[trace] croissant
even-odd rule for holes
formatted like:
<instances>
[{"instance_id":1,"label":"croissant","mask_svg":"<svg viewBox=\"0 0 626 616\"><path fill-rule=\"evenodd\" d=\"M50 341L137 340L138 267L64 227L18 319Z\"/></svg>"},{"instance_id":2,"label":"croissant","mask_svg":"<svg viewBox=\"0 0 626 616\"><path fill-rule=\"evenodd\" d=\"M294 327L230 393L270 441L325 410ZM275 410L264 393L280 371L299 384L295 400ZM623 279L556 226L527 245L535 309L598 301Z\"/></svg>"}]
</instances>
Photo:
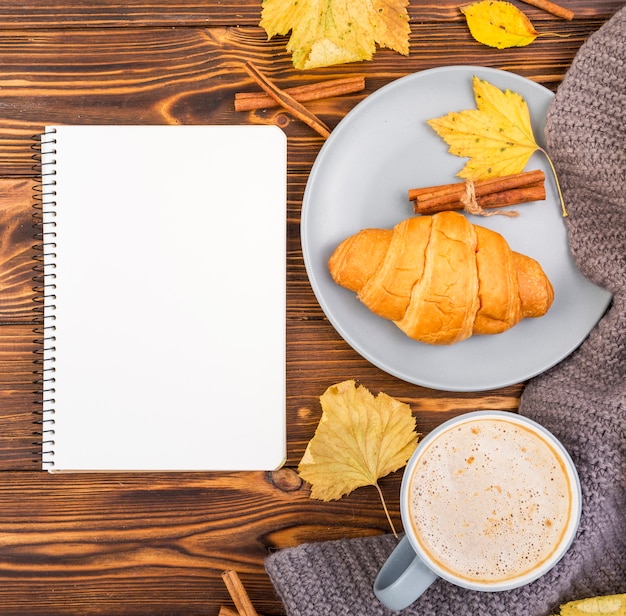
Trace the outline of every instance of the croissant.
<instances>
[{"instance_id":1,"label":"croissant","mask_svg":"<svg viewBox=\"0 0 626 616\"><path fill-rule=\"evenodd\" d=\"M448 211L429 216L411 217L399 223L392 229L365 229L346 239L335 249L328 263L330 273L336 283L357 293L358 298L374 313L392 321L409 337L422 342L441 345L454 343L468 338L474 334L497 334L509 329L525 317L540 317L548 311L554 298L553 288L539 263L532 258L512 251L505 239L499 233L471 223L463 214Z\"/></svg>"}]
</instances>

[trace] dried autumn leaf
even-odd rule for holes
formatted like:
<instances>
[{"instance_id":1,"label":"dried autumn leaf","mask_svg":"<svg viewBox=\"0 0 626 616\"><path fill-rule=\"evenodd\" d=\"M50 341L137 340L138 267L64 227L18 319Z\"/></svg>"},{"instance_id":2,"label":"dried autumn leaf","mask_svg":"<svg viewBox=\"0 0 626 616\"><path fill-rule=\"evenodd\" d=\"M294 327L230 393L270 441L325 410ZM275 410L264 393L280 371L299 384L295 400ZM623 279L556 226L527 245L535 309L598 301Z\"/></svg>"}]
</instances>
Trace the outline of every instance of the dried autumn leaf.
<instances>
[{"instance_id":1,"label":"dried autumn leaf","mask_svg":"<svg viewBox=\"0 0 626 616\"><path fill-rule=\"evenodd\" d=\"M591 616L622 616L626 615L626 594L611 595L589 598L570 602L560 607L560 616L574 616L578 615L582 616L586 615Z\"/></svg>"},{"instance_id":2,"label":"dried autumn leaf","mask_svg":"<svg viewBox=\"0 0 626 616\"><path fill-rule=\"evenodd\" d=\"M357 386L352 379L329 387L320 398L323 413L314 436L309 443L298 468L299 476L312 485L311 497L325 501L336 500L362 486L374 485L385 504L377 480L404 466L416 447L418 437L415 431L415 420L409 406L381 392L376 397L363 386Z\"/></svg>"},{"instance_id":3,"label":"dried autumn leaf","mask_svg":"<svg viewBox=\"0 0 626 616\"><path fill-rule=\"evenodd\" d=\"M533 152L539 149L534 137L527 104L520 95L509 90L503 92L488 82L474 76L473 85L477 109L453 112L439 118L428 120L428 123L450 147L449 152L457 156L470 158L458 175L460 177L474 180L517 173L522 172Z\"/></svg>"},{"instance_id":4,"label":"dried autumn leaf","mask_svg":"<svg viewBox=\"0 0 626 616\"><path fill-rule=\"evenodd\" d=\"M525 46L533 42L538 34L530 21L525 14L509 2L487 0L483 0L460 8L465 17L470 31L475 40L483 44L500 49Z\"/></svg>"},{"instance_id":5,"label":"dried autumn leaf","mask_svg":"<svg viewBox=\"0 0 626 616\"><path fill-rule=\"evenodd\" d=\"M426 121L450 147L448 151L456 156L470 158L458 174L460 178L475 180L522 173L531 155L536 151L542 152L546 157L554 175L562 207L563 215L567 215L554 166L547 152L537 144L533 133L529 109L524 99L519 94L509 90L503 91L487 81L473 76L473 89L477 108L453 113Z\"/></svg>"},{"instance_id":6,"label":"dried autumn leaf","mask_svg":"<svg viewBox=\"0 0 626 616\"><path fill-rule=\"evenodd\" d=\"M301 70L371 59L376 51L376 44L408 56L410 31L407 7L409 0L312 0L304 2L296 0L263 0L260 26L264 28L269 39L276 35L284 35L292 31L286 49L291 52L294 68Z\"/></svg>"}]
</instances>

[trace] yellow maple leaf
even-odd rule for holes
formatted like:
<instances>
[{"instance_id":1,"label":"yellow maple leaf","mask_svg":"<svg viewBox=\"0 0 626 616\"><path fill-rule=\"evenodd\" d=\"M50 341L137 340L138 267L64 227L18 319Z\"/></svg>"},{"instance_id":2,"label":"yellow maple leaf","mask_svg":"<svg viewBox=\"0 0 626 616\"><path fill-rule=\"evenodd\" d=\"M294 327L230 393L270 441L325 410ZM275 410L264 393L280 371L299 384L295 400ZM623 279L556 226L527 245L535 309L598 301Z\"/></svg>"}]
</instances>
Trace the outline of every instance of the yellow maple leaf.
<instances>
[{"instance_id":1,"label":"yellow maple leaf","mask_svg":"<svg viewBox=\"0 0 626 616\"><path fill-rule=\"evenodd\" d=\"M457 156L470 158L457 176L474 180L522 172L533 152L539 149L533 134L529 111L526 103L520 95L509 90L503 91L486 81L474 76L473 85L477 109L452 112L439 118L428 120L428 123L450 147L449 152Z\"/></svg>"},{"instance_id":2,"label":"yellow maple leaf","mask_svg":"<svg viewBox=\"0 0 626 616\"><path fill-rule=\"evenodd\" d=\"M285 35L292 31L286 49L291 53L294 68L301 70L371 59L376 51L376 44L396 51L404 55L409 54L409 21L407 9L408 0L263 0L260 26L264 28L269 38L278 35Z\"/></svg>"},{"instance_id":3,"label":"yellow maple leaf","mask_svg":"<svg viewBox=\"0 0 626 616\"><path fill-rule=\"evenodd\" d=\"M354 380L347 380L329 387L320 398L323 412L314 436L309 443L298 468L299 476L312 485L311 497L325 501L336 500L362 486L372 485L377 488L388 518L389 517L382 493L378 485L378 479L404 466L416 447L418 438L410 406L382 393L375 396L364 387L356 384Z\"/></svg>"},{"instance_id":4,"label":"yellow maple leaf","mask_svg":"<svg viewBox=\"0 0 626 616\"><path fill-rule=\"evenodd\" d=\"M522 173L531 155L536 151L540 151L546 158L554 176L563 216L567 216L563 197L554 166L547 152L537 144L533 133L530 114L527 104L521 95L510 90L503 91L487 81L473 76L473 90L477 108L449 114L426 121L450 147L448 151L456 156L469 158L457 176L470 180L476 180Z\"/></svg>"},{"instance_id":5,"label":"yellow maple leaf","mask_svg":"<svg viewBox=\"0 0 626 616\"><path fill-rule=\"evenodd\" d=\"M533 25L524 13L510 3L503 1L484 0L465 6L461 7L471 33L475 40L483 44L500 49L504 48L525 46L533 42L538 35Z\"/></svg>"}]
</instances>

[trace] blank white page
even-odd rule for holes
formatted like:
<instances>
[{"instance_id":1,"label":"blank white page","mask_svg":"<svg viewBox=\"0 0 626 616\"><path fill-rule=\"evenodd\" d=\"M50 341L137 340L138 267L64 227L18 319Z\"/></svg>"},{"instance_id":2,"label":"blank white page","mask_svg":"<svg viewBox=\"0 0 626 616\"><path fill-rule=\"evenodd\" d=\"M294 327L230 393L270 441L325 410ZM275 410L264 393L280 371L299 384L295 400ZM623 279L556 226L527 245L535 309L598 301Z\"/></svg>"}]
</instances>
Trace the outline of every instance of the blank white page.
<instances>
[{"instance_id":1,"label":"blank white page","mask_svg":"<svg viewBox=\"0 0 626 616\"><path fill-rule=\"evenodd\" d=\"M54 420L53 453L43 453L44 467L54 471L139 470L271 470L281 465L285 457L285 375L286 137L278 128L267 126L57 126L48 129L42 144L44 169L55 168L56 256L46 264L46 273L55 272L55 299L47 302L46 315L55 325L54 351L46 351L46 367L54 367L54 400L44 410L44 418Z\"/></svg>"}]
</instances>

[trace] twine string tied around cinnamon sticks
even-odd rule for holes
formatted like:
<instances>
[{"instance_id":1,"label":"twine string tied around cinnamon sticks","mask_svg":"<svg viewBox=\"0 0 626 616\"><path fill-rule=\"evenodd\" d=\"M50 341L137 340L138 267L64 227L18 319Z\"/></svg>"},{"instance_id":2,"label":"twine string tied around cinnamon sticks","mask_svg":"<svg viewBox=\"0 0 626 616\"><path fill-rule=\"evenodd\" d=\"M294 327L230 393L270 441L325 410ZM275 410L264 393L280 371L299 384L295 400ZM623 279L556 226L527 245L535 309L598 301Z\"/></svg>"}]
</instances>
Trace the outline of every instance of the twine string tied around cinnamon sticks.
<instances>
[{"instance_id":1,"label":"twine string tied around cinnamon sticks","mask_svg":"<svg viewBox=\"0 0 626 616\"><path fill-rule=\"evenodd\" d=\"M463 210L474 215L484 216L503 215L511 217L516 217L520 214L516 211L510 210L493 210L488 212L483 209L479 204L476 197L476 193L474 181L471 179L465 179L465 193L461 196L460 201L463 206Z\"/></svg>"}]
</instances>

